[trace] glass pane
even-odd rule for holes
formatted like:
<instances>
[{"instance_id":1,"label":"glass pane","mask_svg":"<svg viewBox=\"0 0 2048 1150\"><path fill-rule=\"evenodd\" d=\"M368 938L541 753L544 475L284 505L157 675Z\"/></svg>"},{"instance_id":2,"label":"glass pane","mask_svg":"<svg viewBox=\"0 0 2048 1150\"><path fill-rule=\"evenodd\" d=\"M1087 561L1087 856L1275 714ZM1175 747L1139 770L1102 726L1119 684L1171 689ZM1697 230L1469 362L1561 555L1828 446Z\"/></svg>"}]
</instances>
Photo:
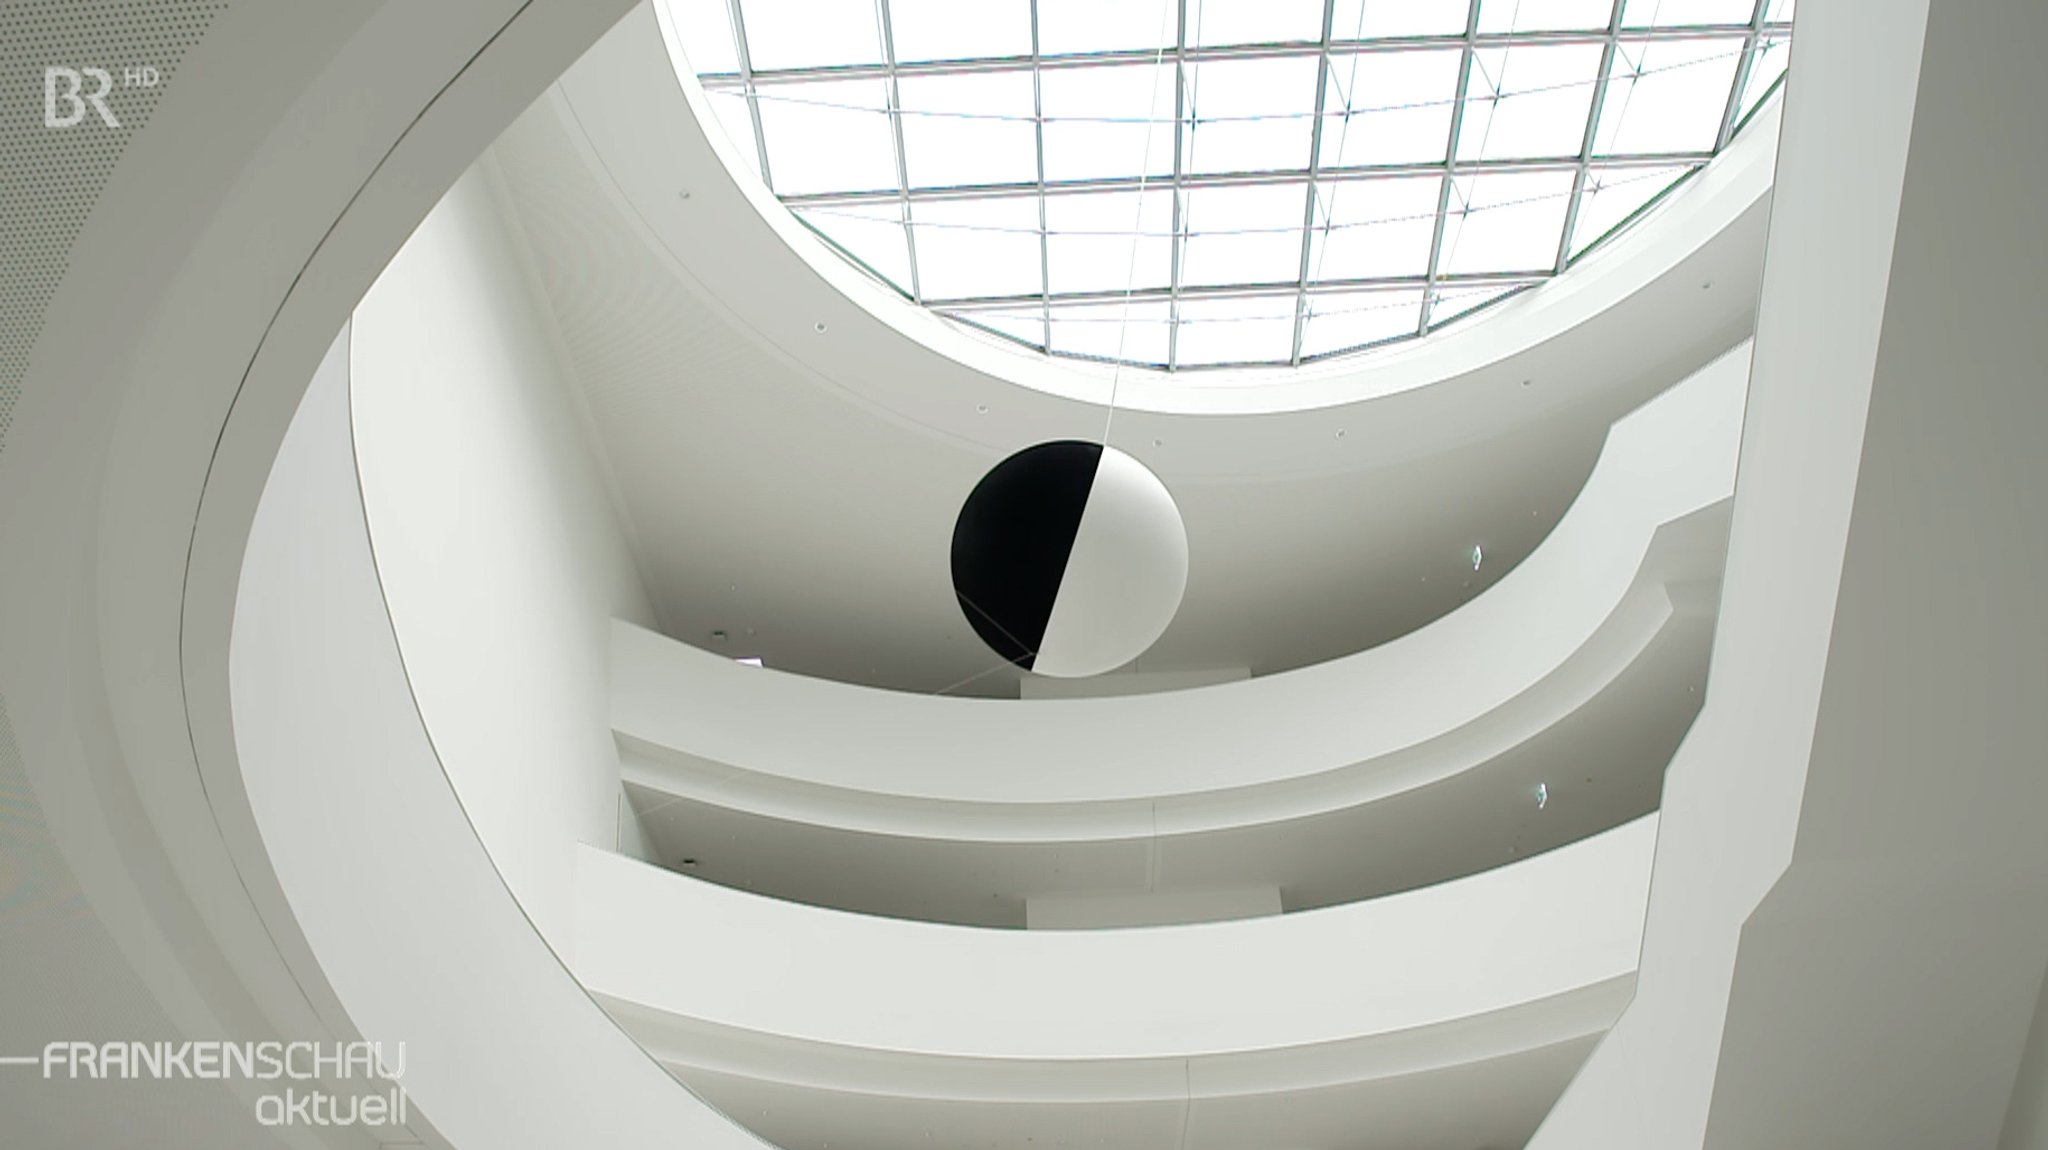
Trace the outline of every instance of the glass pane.
<instances>
[{"instance_id":1,"label":"glass pane","mask_svg":"<svg viewBox=\"0 0 2048 1150\"><path fill-rule=\"evenodd\" d=\"M1334 40L1362 40L1412 36L1457 35L1464 33L1468 12L1468 0L1336 0L1333 11L1332 34Z\"/></svg>"},{"instance_id":2,"label":"glass pane","mask_svg":"<svg viewBox=\"0 0 2048 1150\"><path fill-rule=\"evenodd\" d=\"M901 207L897 202L797 209L795 215L859 262L908 296L911 283L909 259Z\"/></svg>"},{"instance_id":3,"label":"glass pane","mask_svg":"<svg viewBox=\"0 0 2048 1150\"><path fill-rule=\"evenodd\" d=\"M1766 21L1773 23L1788 22L1794 20L1794 0L1769 0L1766 12Z\"/></svg>"},{"instance_id":4,"label":"glass pane","mask_svg":"<svg viewBox=\"0 0 2048 1150\"><path fill-rule=\"evenodd\" d=\"M1425 276L1443 178L1431 177L1361 180L1318 184L1310 267L1310 281Z\"/></svg>"},{"instance_id":5,"label":"glass pane","mask_svg":"<svg viewBox=\"0 0 2048 1150\"><path fill-rule=\"evenodd\" d=\"M1574 258L1694 169L1683 165L1636 169L1589 170L1575 221L1571 249Z\"/></svg>"},{"instance_id":6,"label":"glass pane","mask_svg":"<svg viewBox=\"0 0 2048 1150\"><path fill-rule=\"evenodd\" d=\"M1574 175L1571 171L1494 173L1454 177L1439 272L1451 275L1547 270L1554 264Z\"/></svg>"},{"instance_id":7,"label":"glass pane","mask_svg":"<svg viewBox=\"0 0 2048 1150\"><path fill-rule=\"evenodd\" d=\"M1323 0L1187 0L1187 40L1190 46L1206 46L1318 41L1321 36Z\"/></svg>"},{"instance_id":8,"label":"glass pane","mask_svg":"<svg viewBox=\"0 0 2048 1150\"><path fill-rule=\"evenodd\" d=\"M1050 292L1065 293L1164 287L1170 282L1172 239L1172 189L1167 183L1142 191L1051 195L1046 198Z\"/></svg>"},{"instance_id":9,"label":"glass pane","mask_svg":"<svg viewBox=\"0 0 2048 1150\"><path fill-rule=\"evenodd\" d=\"M1029 70L1007 72L901 76L897 84L902 112L903 147L909 181L913 187L937 187L1005 183L1031 183L1037 180L1037 136L1033 105L1033 81Z\"/></svg>"},{"instance_id":10,"label":"glass pane","mask_svg":"<svg viewBox=\"0 0 2048 1150\"><path fill-rule=\"evenodd\" d=\"M1039 294L1042 290L1041 259L1036 196L1012 196L912 203L912 219L920 288L926 299L955 299Z\"/></svg>"},{"instance_id":11,"label":"glass pane","mask_svg":"<svg viewBox=\"0 0 2048 1150\"><path fill-rule=\"evenodd\" d=\"M1303 171L1308 167L1318 63L1313 57L1213 60L1187 66L1188 93L1194 121L1187 134L1183 170L1193 173L1243 172L1277 170Z\"/></svg>"},{"instance_id":12,"label":"glass pane","mask_svg":"<svg viewBox=\"0 0 2048 1150\"><path fill-rule=\"evenodd\" d=\"M1618 44L1601 112L1595 151L1601 155L1713 151L1744 42L1740 39L1670 41L1624 41Z\"/></svg>"},{"instance_id":13,"label":"glass pane","mask_svg":"<svg viewBox=\"0 0 2048 1150\"><path fill-rule=\"evenodd\" d=\"M1028 57L1031 53L1030 0L976 0L972 5L955 0L890 0L890 22L896 59L899 63L993 57Z\"/></svg>"},{"instance_id":14,"label":"glass pane","mask_svg":"<svg viewBox=\"0 0 2048 1150\"><path fill-rule=\"evenodd\" d=\"M752 128L752 122L744 95L736 90L715 90L707 92L707 97L717 122L717 127L731 145L733 152L756 177L760 176L758 151Z\"/></svg>"},{"instance_id":15,"label":"glass pane","mask_svg":"<svg viewBox=\"0 0 2048 1150\"><path fill-rule=\"evenodd\" d=\"M1198 188L1187 191L1183 227L1186 235L1181 274L1183 286L1294 282L1298 280L1306 188L1304 183L1292 182L1286 184Z\"/></svg>"},{"instance_id":16,"label":"glass pane","mask_svg":"<svg viewBox=\"0 0 2048 1150\"><path fill-rule=\"evenodd\" d=\"M883 59L876 8L873 0L744 0L741 11L753 69L757 72L781 69L881 63Z\"/></svg>"},{"instance_id":17,"label":"glass pane","mask_svg":"<svg viewBox=\"0 0 2048 1150\"><path fill-rule=\"evenodd\" d=\"M1095 304L1054 305L1051 312L1051 346L1055 352L1163 366L1167 361L1171 306L1165 301L1132 300Z\"/></svg>"},{"instance_id":18,"label":"glass pane","mask_svg":"<svg viewBox=\"0 0 2048 1150\"><path fill-rule=\"evenodd\" d=\"M1045 326L1042 310L1037 305L1027 308L984 311L940 312L950 317L999 334L1038 350L1045 350Z\"/></svg>"},{"instance_id":19,"label":"glass pane","mask_svg":"<svg viewBox=\"0 0 2048 1150\"><path fill-rule=\"evenodd\" d=\"M1173 66L1148 64L1046 68L1041 75L1046 178L1053 181L1146 175L1171 177L1176 93Z\"/></svg>"},{"instance_id":20,"label":"glass pane","mask_svg":"<svg viewBox=\"0 0 2048 1150\"><path fill-rule=\"evenodd\" d=\"M1423 295L1422 289L1397 289L1386 291L1329 293L1309 296L1301 353L1304 359L1418 334Z\"/></svg>"},{"instance_id":21,"label":"glass pane","mask_svg":"<svg viewBox=\"0 0 2048 1150\"><path fill-rule=\"evenodd\" d=\"M1479 23L1480 33L1602 29L1608 26L1616 0L1483 0Z\"/></svg>"},{"instance_id":22,"label":"glass pane","mask_svg":"<svg viewBox=\"0 0 2048 1150\"><path fill-rule=\"evenodd\" d=\"M726 0L668 0L668 11L689 68L695 73L736 73L740 68Z\"/></svg>"},{"instance_id":23,"label":"glass pane","mask_svg":"<svg viewBox=\"0 0 2048 1150\"><path fill-rule=\"evenodd\" d=\"M1331 59L1319 161L1323 168L1440 161L1445 157L1462 51L1451 49L1333 55Z\"/></svg>"},{"instance_id":24,"label":"glass pane","mask_svg":"<svg viewBox=\"0 0 2048 1150\"><path fill-rule=\"evenodd\" d=\"M1624 11L1623 26L1629 28L1668 27L1718 25L1747 25L1754 14L1754 0L1627 0Z\"/></svg>"},{"instance_id":25,"label":"glass pane","mask_svg":"<svg viewBox=\"0 0 2048 1150\"><path fill-rule=\"evenodd\" d=\"M1788 36L1767 36L1760 40L1745 85L1739 117L1747 117L1772 89L1772 85L1785 73L1789 57L1790 40Z\"/></svg>"},{"instance_id":26,"label":"glass pane","mask_svg":"<svg viewBox=\"0 0 2048 1150\"><path fill-rule=\"evenodd\" d=\"M1285 363L1291 359L1296 300L1293 294L1267 297L1216 299L1183 299L1180 303L1180 322L1176 342L1176 364L1184 366L1250 363Z\"/></svg>"},{"instance_id":27,"label":"glass pane","mask_svg":"<svg viewBox=\"0 0 2048 1150\"><path fill-rule=\"evenodd\" d=\"M1126 50L1172 49L1178 38L1178 0L1119 0L1113 4L1095 0L1038 0L1040 51L1044 56Z\"/></svg>"},{"instance_id":28,"label":"glass pane","mask_svg":"<svg viewBox=\"0 0 2048 1150\"><path fill-rule=\"evenodd\" d=\"M1457 157L1462 161L1575 156L1579 153L1602 51L1599 44L1524 45L1476 50L1466 89L1467 103L1461 126Z\"/></svg>"},{"instance_id":29,"label":"glass pane","mask_svg":"<svg viewBox=\"0 0 2048 1150\"><path fill-rule=\"evenodd\" d=\"M1440 288L1430 312L1430 325L1432 329L1477 310L1518 290L1518 286L1485 285L1481 286Z\"/></svg>"},{"instance_id":30,"label":"glass pane","mask_svg":"<svg viewBox=\"0 0 2048 1150\"><path fill-rule=\"evenodd\" d=\"M888 122L886 84L877 79L776 84L761 88L756 95L767 145L771 180L777 194L792 195L823 192L896 189L898 185L893 135Z\"/></svg>"}]
</instances>

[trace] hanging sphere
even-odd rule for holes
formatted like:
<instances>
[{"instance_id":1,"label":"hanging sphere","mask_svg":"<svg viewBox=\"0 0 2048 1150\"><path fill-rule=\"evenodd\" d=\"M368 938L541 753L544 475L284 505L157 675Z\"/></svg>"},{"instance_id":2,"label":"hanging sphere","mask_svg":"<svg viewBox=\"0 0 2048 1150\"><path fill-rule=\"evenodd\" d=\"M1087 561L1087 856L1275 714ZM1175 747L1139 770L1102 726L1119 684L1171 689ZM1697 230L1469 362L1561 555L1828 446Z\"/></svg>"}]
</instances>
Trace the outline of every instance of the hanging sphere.
<instances>
[{"instance_id":1,"label":"hanging sphere","mask_svg":"<svg viewBox=\"0 0 2048 1150\"><path fill-rule=\"evenodd\" d=\"M978 636L1003 658L1027 670L1054 677L1079 678L1113 670L1142 654L1164 631L1180 605L1188 572L1188 542L1179 511L1162 482L1129 454L1101 444L1069 440L1036 444L1001 461L976 485L960 511L952 540L951 571L961 609Z\"/></svg>"}]
</instances>

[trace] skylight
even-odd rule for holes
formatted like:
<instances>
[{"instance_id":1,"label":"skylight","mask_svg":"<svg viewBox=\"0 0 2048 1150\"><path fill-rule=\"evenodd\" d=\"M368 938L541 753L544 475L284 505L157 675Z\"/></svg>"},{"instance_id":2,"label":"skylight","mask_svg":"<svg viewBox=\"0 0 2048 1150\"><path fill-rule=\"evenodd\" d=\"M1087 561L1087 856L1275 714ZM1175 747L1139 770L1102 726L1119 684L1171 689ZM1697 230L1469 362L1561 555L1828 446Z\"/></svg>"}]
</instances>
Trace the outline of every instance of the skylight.
<instances>
[{"instance_id":1,"label":"skylight","mask_svg":"<svg viewBox=\"0 0 2048 1150\"><path fill-rule=\"evenodd\" d=\"M1717 155L1784 77L1793 0L974 0L665 0L718 122L748 166L802 222L883 283L941 314L1047 353L1167 369L1298 364L1423 334L1559 273Z\"/></svg>"}]
</instances>

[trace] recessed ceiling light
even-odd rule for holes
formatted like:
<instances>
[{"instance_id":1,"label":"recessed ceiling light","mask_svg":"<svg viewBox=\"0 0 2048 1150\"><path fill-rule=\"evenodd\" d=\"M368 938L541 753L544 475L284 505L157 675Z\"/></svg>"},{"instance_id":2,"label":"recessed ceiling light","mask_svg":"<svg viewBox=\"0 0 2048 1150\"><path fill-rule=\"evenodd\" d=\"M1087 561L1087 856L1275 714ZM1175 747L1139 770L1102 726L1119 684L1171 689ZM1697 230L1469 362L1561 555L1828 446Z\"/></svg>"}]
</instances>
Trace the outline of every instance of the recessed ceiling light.
<instances>
[{"instance_id":1,"label":"recessed ceiling light","mask_svg":"<svg viewBox=\"0 0 2048 1150\"><path fill-rule=\"evenodd\" d=\"M1340 428L1335 431L1335 437L1342 440L1346 435L1346 429Z\"/></svg>"},{"instance_id":2,"label":"recessed ceiling light","mask_svg":"<svg viewBox=\"0 0 2048 1150\"><path fill-rule=\"evenodd\" d=\"M1471 550L1471 560L1473 571L1479 570L1482 562L1483 554L1481 545L1475 543Z\"/></svg>"},{"instance_id":3,"label":"recessed ceiling light","mask_svg":"<svg viewBox=\"0 0 2048 1150\"><path fill-rule=\"evenodd\" d=\"M1547 804L1548 793L1546 784L1542 783L1537 783L1535 790L1535 794L1536 804L1539 810L1543 809Z\"/></svg>"},{"instance_id":4,"label":"recessed ceiling light","mask_svg":"<svg viewBox=\"0 0 2048 1150\"><path fill-rule=\"evenodd\" d=\"M710 638L716 642L724 642L728 639L728 635L726 631L722 629L715 629L710 632Z\"/></svg>"},{"instance_id":5,"label":"recessed ceiling light","mask_svg":"<svg viewBox=\"0 0 2048 1150\"><path fill-rule=\"evenodd\" d=\"M824 321L817 321L814 326L815 331L821 334L828 330L827 325Z\"/></svg>"},{"instance_id":6,"label":"recessed ceiling light","mask_svg":"<svg viewBox=\"0 0 2048 1150\"><path fill-rule=\"evenodd\" d=\"M976 411L980 414L988 414L989 408L986 403L977 404Z\"/></svg>"},{"instance_id":7,"label":"recessed ceiling light","mask_svg":"<svg viewBox=\"0 0 2048 1150\"><path fill-rule=\"evenodd\" d=\"M686 189L682 189L678 191L678 199L685 200L690 199L692 193Z\"/></svg>"}]
</instances>

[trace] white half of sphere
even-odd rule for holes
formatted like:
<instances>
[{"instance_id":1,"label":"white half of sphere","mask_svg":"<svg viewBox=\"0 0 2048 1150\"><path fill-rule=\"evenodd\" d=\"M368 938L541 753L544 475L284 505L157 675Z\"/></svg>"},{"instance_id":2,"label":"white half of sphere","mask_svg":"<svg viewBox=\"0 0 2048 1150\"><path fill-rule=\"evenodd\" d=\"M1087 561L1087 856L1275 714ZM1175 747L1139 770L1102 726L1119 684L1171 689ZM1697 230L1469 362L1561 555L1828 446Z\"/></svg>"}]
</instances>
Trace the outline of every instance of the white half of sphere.
<instances>
[{"instance_id":1,"label":"white half of sphere","mask_svg":"<svg viewBox=\"0 0 2048 1150\"><path fill-rule=\"evenodd\" d=\"M1149 648L1168 627L1182 601L1189 568L1188 540L1180 513L1165 485L1141 463L1119 449L1104 447L1032 671L1053 677L1078 678L1107 672L1128 663Z\"/></svg>"}]
</instances>

